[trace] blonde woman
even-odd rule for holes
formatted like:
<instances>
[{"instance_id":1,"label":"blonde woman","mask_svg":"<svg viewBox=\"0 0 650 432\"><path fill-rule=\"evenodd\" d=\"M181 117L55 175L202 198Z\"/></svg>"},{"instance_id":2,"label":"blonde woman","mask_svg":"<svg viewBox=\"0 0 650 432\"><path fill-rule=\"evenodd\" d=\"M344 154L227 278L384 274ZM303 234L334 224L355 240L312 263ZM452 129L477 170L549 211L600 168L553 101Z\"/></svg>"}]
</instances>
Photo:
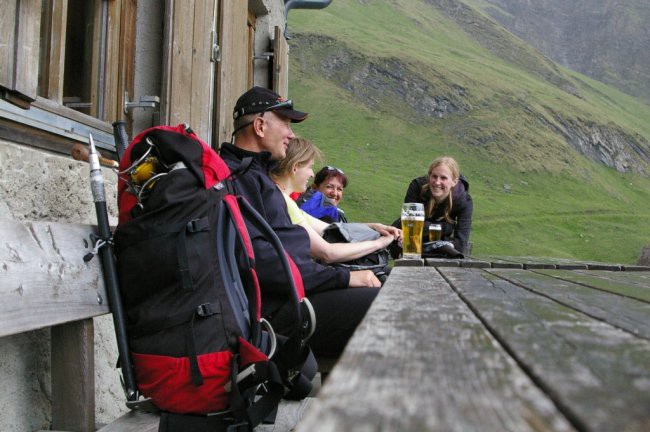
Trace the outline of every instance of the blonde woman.
<instances>
[{"instance_id":1,"label":"blonde woman","mask_svg":"<svg viewBox=\"0 0 650 432\"><path fill-rule=\"evenodd\" d=\"M403 202L412 202L423 203L425 208L425 223L424 232L426 233L430 224L440 224L442 229L442 240L449 241L454 244L454 248L463 254L467 253L467 248L472 222L473 205L469 190L469 185L467 181L460 173L459 165L452 157L444 156L437 158L430 164L427 175L411 180Z\"/></svg>"},{"instance_id":2,"label":"blonde woman","mask_svg":"<svg viewBox=\"0 0 650 432\"><path fill-rule=\"evenodd\" d=\"M353 243L329 243L321 237L328 224L311 216L300 209L296 203L290 198L290 194L296 192L302 193L306 190L309 180L314 176L313 167L315 160L323 158L320 150L307 140L302 138L292 138L289 143L285 156L271 172L271 177L283 193L292 222L305 228L310 238L311 256L324 263L343 262L359 258L377 250L387 247L395 239L401 237L401 231L397 228L376 223L367 224L372 228L382 234L378 239Z\"/></svg>"}]
</instances>

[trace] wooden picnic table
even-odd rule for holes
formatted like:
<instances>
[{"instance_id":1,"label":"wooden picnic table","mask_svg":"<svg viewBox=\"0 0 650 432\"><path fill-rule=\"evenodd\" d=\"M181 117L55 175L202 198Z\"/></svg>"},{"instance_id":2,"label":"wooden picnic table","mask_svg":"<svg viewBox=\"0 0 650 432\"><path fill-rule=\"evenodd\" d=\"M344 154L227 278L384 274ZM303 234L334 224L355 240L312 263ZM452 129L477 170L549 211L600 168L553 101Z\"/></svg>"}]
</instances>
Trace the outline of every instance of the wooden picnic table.
<instances>
[{"instance_id":1,"label":"wooden picnic table","mask_svg":"<svg viewBox=\"0 0 650 432\"><path fill-rule=\"evenodd\" d=\"M650 431L650 267L611 265L546 260L485 258L480 260L433 260L398 263L316 399L298 426L298 431Z\"/></svg>"}]
</instances>

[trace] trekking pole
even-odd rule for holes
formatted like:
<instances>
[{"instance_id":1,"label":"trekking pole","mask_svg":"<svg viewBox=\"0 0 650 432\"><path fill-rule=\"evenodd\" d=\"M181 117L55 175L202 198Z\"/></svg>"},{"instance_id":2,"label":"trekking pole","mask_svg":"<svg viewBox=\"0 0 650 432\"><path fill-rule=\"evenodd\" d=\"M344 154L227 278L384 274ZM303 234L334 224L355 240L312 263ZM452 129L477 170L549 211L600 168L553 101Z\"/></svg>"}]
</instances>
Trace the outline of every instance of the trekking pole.
<instances>
[{"instance_id":1,"label":"trekking pole","mask_svg":"<svg viewBox=\"0 0 650 432\"><path fill-rule=\"evenodd\" d=\"M99 235L96 246L101 256L103 272L110 309L112 313L126 395L129 402L137 399L137 389L129 351L123 307L120 298L116 264L114 255L106 202L104 181L97 152L93 140L92 134L89 134L89 156L91 188L97 216Z\"/></svg>"},{"instance_id":2,"label":"trekking pole","mask_svg":"<svg viewBox=\"0 0 650 432\"><path fill-rule=\"evenodd\" d=\"M128 143L128 139L126 131L126 122L122 120L119 120L112 123L113 129L113 133L115 142L116 152L119 160L121 160L122 156L126 150Z\"/></svg>"}]
</instances>

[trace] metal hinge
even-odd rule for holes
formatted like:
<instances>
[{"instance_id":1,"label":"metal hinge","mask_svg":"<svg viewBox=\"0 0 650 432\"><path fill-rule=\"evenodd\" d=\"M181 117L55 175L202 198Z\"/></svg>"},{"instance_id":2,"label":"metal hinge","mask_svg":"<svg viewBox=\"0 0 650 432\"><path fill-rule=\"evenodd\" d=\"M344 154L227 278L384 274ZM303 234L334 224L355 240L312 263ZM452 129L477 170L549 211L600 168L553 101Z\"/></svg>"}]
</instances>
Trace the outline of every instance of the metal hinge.
<instances>
[{"instance_id":1,"label":"metal hinge","mask_svg":"<svg viewBox=\"0 0 650 432\"><path fill-rule=\"evenodd\" d=\"M210 61L216 63L220 62L221 58L221 54L219 45L218 44L218 37L216 31L212 30L211 33L212 44Z\"/></svg>"}]
</instances>

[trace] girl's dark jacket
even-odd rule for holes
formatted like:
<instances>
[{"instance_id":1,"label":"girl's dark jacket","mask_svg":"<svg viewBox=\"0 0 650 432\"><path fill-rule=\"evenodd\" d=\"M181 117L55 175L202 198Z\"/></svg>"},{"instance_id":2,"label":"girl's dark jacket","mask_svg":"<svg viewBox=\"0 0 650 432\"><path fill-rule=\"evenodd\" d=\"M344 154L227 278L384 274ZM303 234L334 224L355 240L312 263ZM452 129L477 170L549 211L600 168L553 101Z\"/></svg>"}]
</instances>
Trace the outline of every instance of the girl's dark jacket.
<instances>
[{"instance_id":1,"label":"girl's dark jacket","mask_svg":"<svg viewBox=\"0 0 650 432\"><path fill-rule=\"evenodd\" d=\"M472 223L473 203L469 192L469 182L461 175L458 182L452 190L452 208L449 216L453 222L448 222L444 217L444 212L446 208L446 204L437 207L432 216L425 219L423 241L428 241L427 237L429 225L432 223L440 224L442 228L442 240L450 241L454 244L454 248L463 254L467 254L467 249ZM429 197L422 197L421 192L424 185L428 183L428 176L423 176L412 180L405 195L404 202L413 202L422 203L426 206Z\"/></svg>"}]
</instances>

